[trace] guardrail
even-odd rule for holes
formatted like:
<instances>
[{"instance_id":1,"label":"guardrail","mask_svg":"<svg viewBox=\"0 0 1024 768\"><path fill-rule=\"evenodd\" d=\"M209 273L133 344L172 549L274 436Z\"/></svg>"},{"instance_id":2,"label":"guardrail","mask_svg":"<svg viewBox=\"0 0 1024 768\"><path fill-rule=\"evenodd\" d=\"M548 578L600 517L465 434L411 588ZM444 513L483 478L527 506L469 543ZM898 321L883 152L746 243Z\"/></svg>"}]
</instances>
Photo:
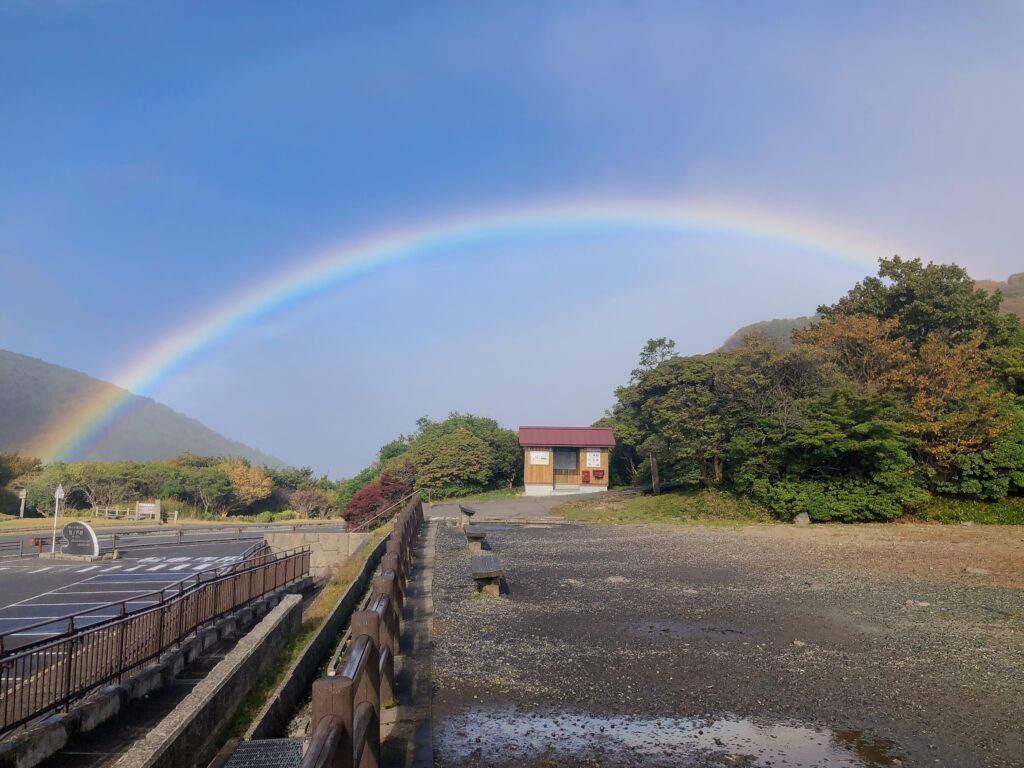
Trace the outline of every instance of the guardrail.
<instances>
[{"instance_id":1,"label":"guardrail","mask_svg":"<svg viewBox=\"0 0 1024 768\"><path fill-rule=\"evenodd\" d=\"M418 495L415 493L410 493L392 504L386 507L368 519L354 526L351 531L358 532L368 532L386 522L388 513L395 509L400 507Z\"/></svg>"},{"instance_id":2,"label":"guardrail","mask_svg":"<svg viewBox=\"0 0 1024 768\"><path fill-rule=\"evenodd\" d=\"M0 634L0 658L14 650L22 650L62 637L69 636L87 627L97 625L107 618L114 618L110 613L113 608L117 610L116 618L124 618L146 610L151 606L143 605L135 610L127 610L129 604L161 603L163 599L153 596L162 595L164 600L175 597L183 592L191 581L193 586L265 563L275 557L265 540L260 540L243 551L236 562L211 568L195 573L184 575L177 581L159 590L135 595L128 599L45 619L29 625L23 625ZM23 636L27 633L61 624L65 626L64 630L45 633L47 637L42 640L20 644L15 649L7 638L15 636ZM289 554L297 550L288 550Z\"/></svg>"},{"instance_id":3,"label":"guardrail","mask_svg":"<svg viewBox=\"0 0 1024 768\"><path fill-rule=\"evenodd\" d=\"M170 598L162 590L88 611L94 621L87 627L75 628L76 619L81 625L83 613L47 620L42 626L68 620L68 629L59 635L16 650L0 658L0 735L53 710L62 708L112 680L121 681L178 644L203 625L309 574L310 549L306 547L277 555L263 549L255 551L253 559L221 570L210 579L195 578L195 583L185 586L190 579L179 582ZM149 596L157 604L129 613L127 605ZM118 611L105 618L101 611Z\"/></svg>"},{"instance_id":4,"label":"guardrail","mask_svg":"<svg viewBox=\"0 0 1024 768\"><path fill-rule=\"evenodd\" d=\"M394 658L399 650L399 636L406 586L411 566L413 548L423 517L422 503L419 495L414 495L397 517L381 564L382 574L374 578L369 609L354 613L351 622L351 642L335 673L314 682L312 689L312 735L309 747L299 768L378 768L380 757L380 707L394 698Z\"/></svg>"},{"instance_id":5,"label":"guardrail","mask_svg":"<svg viewBox=\"0 0 1024 768\"><path fill-rule=\"evenodd\" d=\"M17 558L25 557L25 552L24 541L19 541L15 542L0 542L0 559Z\"/></svg>"}]
</instances>

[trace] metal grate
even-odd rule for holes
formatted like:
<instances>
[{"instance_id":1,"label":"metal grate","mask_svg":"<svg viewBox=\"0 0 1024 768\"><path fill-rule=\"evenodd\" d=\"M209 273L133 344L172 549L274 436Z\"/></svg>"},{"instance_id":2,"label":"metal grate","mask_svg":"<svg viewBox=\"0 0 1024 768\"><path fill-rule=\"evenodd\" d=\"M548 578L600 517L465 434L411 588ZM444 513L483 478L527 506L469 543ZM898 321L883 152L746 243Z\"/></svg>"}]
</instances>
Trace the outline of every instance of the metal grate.
<instances>
[{"instance_id":1,"label":"metal grate","mask_svg":"<svg viewBox=\"0 0 1024 768\"><path fill-rule=\"evenodd\" d=\"M223 768L295 768L300 764L303 754L305 739L299 738L255 740L241 742Z\"/></svg>"}]
</instances>

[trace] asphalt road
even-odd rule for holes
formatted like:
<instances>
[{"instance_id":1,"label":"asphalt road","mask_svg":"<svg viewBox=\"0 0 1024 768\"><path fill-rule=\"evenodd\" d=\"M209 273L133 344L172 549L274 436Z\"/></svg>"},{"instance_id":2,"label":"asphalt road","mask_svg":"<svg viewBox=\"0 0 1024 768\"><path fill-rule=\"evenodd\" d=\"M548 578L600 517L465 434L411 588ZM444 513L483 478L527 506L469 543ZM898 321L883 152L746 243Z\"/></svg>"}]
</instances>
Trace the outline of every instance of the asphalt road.
<instances>
[{"instance_id":1,"label":"asphalt road","mask_svg":"<svg viewBox=\"0 0 1024 768\"><path fill-rule=\"evenodd\" d=\"M252 543L252 538L235 541L148 547L111 562L88 563L42 560L34 557L0 562L0 634L5 652L65 631L68 627L66 619L48 622L80 611L93 611L87 617L76 619L76 628L116 617L119 608L107 607L110 603L125 601L126 612L137 610L158 602L158 596L151 593L168 588L199 573L233 564Z\"/></svg>"},{"instance_id":2,"label":"asphalt road","mask_svg":"<svg viewBox=\"0 0 1024 768\"><path fill-rule=\"evenodd\" d=\"M240 525L192 526L141 526L135 523L124 526L95 528L101 549L105 552L113 547L113 535L117 535L116 548L121 551L133 550L141 547L164 546L168 544L246 539L251 543L260 538L268 531L288 531L292 529L292 523L249 523ZM47 526L45 520L37 519L40 527L16 532L0 533L0 566L16 556L19 542L25 553L37 552L38 548L34 543L37 538L46 539L41 551L49 551L53 528ZM326 521L311 525L307 523L301 525L300 530L335 532L346 530L342 521ZM58 528L57 547L61 546L60 528ZM70 520L61 520L61 527Z\"/></svg>"}]
</instances>

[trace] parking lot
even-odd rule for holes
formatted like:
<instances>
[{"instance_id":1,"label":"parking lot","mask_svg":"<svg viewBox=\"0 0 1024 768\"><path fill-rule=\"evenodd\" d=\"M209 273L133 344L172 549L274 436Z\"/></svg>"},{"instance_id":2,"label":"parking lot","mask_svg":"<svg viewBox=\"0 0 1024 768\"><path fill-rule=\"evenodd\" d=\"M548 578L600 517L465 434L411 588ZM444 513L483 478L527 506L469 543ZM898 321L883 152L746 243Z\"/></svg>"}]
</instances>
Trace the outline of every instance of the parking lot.
<instances>
[{"instance_id":1,"label":"parking lot","mask_svg":"<svg viewBox=\"0 0 1024 768\"><path fill-rule=\"evenodd\" d=\"M184 580L216 571L238 561L242 553L253 541L236 541L149 548L119 560L94 563L43 560L32 558L0 563L0 629L4 652L63 633L68 629L67 616L84 611L89 613L75 618L75 628L83 628L119 616L123 602L125 612L136 611L159 602L162 591L175 588Z\"/></svg>"}]
</instances>

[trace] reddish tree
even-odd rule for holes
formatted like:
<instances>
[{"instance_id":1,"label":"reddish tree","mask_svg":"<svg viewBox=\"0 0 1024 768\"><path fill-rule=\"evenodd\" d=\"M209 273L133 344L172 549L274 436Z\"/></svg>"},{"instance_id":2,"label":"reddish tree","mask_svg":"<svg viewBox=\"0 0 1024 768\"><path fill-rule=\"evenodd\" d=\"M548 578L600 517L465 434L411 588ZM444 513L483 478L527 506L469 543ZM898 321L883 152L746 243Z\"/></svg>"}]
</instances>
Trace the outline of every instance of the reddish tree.
<instances>
[{"instance_id":1,"label":"reddish tree","mask_svg":"<svg viewBox=\"0 0 1024 768\"><path fill-rule=\"evenodd\" d=\"M378 479L360 488L347 503L342 513L343 518L352 525L358 525L372 518L390 506L395 504L412 491L415 466L408 459L403 463L383 471Z\"/></svg>"},{"instance_id":2,"label":"reddish tree","mask_svg":"<svg viewBox=\"0 0 1024 768\"><path fill-rule=\"evenodd\" d=\"M342 513L343 518L351 525L358 525L365 522L377 514L381 508L382 490L379 482L371 482L355 492L346 505Z\"/></svg>"}]
</instances>

